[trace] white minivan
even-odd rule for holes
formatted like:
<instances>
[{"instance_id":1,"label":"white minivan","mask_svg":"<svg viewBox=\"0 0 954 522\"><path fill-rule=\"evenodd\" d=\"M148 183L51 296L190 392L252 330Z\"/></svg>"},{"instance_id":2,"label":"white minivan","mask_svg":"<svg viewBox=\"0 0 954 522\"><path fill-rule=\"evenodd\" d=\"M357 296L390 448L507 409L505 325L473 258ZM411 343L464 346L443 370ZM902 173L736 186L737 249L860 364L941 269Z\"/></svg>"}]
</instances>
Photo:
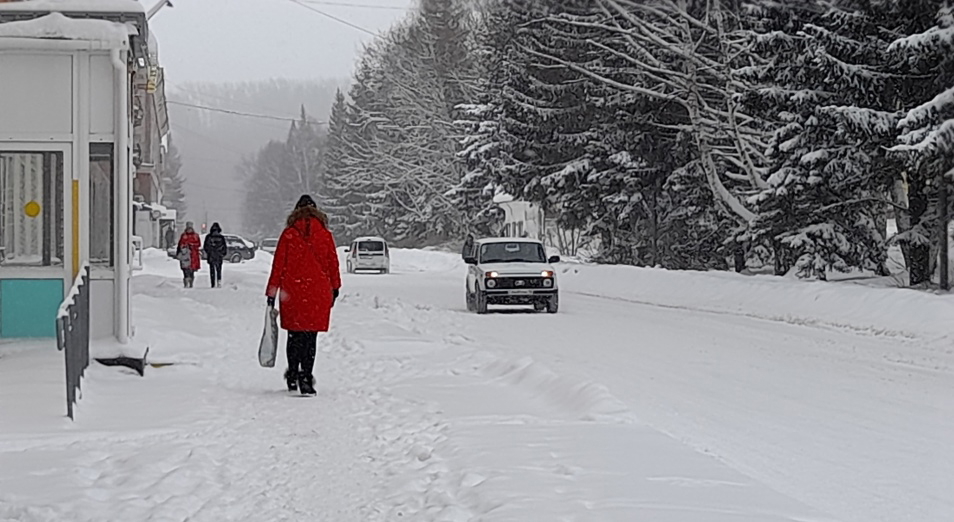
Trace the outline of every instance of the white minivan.
<instances>
[{"instance_id":1,"label":"white minivan","mask_svg":"<svg viewBox=\"0 0 954 522\"><path fill-rule=\"evenodd\" d=\"M350 247L345 250L347 255L346 262L346 268L348 273L356 273L360 271L375 271L384 274L390 273L390 251L385 239L378 237L363 237L355 239Z\"/></svg>"}]
</instances>

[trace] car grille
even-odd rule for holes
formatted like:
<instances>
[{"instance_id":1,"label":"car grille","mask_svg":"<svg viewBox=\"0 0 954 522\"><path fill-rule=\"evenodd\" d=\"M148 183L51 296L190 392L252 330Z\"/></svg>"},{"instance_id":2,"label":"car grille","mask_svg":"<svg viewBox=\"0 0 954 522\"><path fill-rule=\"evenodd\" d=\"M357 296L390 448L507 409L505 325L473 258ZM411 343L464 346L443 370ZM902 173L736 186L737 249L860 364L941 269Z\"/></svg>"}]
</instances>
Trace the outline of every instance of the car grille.
<instances>
[{"instance_id":1,"label":"car grille","mask_svg":"<svg viewBox=\"0 0 954 522\"><path fill-rule=\"evenodd\" d=\"M527 288L531 289L538 288L544 288L543 282L545 278L541 277L499 277L495 279L497 283L496 289L516 289Z\"/></svg>"}]
</instances>

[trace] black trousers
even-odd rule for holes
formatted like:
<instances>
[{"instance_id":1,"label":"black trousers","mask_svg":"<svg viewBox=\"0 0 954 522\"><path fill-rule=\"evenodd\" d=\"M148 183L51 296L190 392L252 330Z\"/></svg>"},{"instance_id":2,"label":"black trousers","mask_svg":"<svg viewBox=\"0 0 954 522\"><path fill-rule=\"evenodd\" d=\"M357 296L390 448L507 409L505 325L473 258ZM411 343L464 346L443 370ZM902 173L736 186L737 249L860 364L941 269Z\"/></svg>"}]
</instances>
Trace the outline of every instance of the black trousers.
<instances>
[{"instance_id":1,"label":"black trousers","mask_svg":"<svg viewBox=\"0 0 954 522\"><path fill-rule=\"evenodd\" d=\"M318 332L303 332L289 331L287 340L286 351L288 363L288 367L292 372L296 372L307 376L312 376L316 353L316 345Z\"/></svg>"},{"instance_id":2,"label":"black trousers","mask_svg":"<svg viewBox=\"0 0 954 522\"><path fill-rule=\"evenodd\" d=\"M223 260L220 259L216 260L210 259L209 262L211 282L211 286L215 287L216 285L221 283L222 276L222 272Z\"/></svg>"}]
</instances>

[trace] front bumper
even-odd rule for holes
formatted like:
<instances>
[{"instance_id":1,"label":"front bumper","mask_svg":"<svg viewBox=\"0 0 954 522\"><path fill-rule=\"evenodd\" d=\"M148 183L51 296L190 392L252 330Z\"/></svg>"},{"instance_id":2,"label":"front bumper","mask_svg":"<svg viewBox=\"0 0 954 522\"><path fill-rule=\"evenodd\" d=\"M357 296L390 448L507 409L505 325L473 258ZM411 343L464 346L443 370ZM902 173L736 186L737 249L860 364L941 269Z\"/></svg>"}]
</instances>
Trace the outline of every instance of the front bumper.
<instances>
[{"instance_id":1,"label":"front bumper","mask_svg":"<svg viewBox=\"0 0 954 522\"><path fill-rule=\"evenodd\" d=\"M488 304L505 305L527 305L547 302L553 297L558 296L558 289L487 289L485 292Z\"/></svg>"}]
</instances>

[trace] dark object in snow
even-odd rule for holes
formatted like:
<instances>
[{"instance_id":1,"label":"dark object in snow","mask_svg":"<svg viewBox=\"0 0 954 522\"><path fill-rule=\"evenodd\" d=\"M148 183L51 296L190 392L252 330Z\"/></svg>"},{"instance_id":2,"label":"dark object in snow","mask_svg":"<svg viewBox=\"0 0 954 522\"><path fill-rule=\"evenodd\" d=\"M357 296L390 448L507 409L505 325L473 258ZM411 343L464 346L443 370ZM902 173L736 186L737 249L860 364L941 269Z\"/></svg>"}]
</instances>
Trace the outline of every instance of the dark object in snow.
<instances>
[{"instance_id":1,"label":"dark object in snow","mask_svg":"<svg viewBox=\"0 0 954 522\"><path fill-rule=\"evenodd\" d=\"M111 358L95 358L96 361L106 366L120 366L127 367L136 371L140 376L144 376L144 369L146 365L146 360L149 350L148 346L142 358L136 358L123 356Z\"/></svg>"}]
</instances>

